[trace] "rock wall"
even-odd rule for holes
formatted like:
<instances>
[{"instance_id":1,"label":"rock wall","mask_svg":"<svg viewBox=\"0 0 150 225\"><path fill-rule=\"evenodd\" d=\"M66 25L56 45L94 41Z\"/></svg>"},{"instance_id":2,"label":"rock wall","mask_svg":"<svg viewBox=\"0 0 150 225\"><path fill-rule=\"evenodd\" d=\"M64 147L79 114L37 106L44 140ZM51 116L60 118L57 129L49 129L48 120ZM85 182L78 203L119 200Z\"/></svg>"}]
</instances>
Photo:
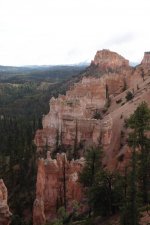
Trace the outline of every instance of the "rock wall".
<instances>
[{"instance_id":1,"label":"rock wall","mask_svg":"<svg viewBox=\"0 0 150 225\"><path fill-rule=\"evenodd\" d=\"M84 159L81 159L69 162L66 157L66 153L58 154L57 155L56 159L52 159L48 150L46 159L39 159L38 166L38 171L36 187L36 199L34 203L33 214L33 225L40 225L44 224L48 221L52 221L53 219L57 217L57 211L59 207L66 204L66 208L67 212L72 212L74 203L76 201L79 205L79 211L83 213L85 209L83 188L78 181L78 173L82 170L84 163Z\"/></svg>"},{"instance_id":2,"label":"rock wall","mask_svg":"<svg viewBox=\"0 0 150 225\"><path fill-rule=\"evenodd\" d=\"M43 152L44 148L51 151L55 150L59 146L63 146L66 148L72 148L76 145L84 144L85 148L93 144L98 145L101 139L103 141L104 132L104 124L105 118L108 113L108 107L110 103L112 104L115 98L128 90L134 93L137 92L140 86L145 81L145 77L149 75L147 67L149 60L149 53L145 53L144 57L141 64L135 68L130 67L128 61L116 53L108 50L103 50L97 52L93 62L91 63L90 70L90 74L86 75L77 83L66 92L66 95L61 95L57 98L51 98L50 103L50 110L48 114L44 116L42 121L43 129L37 131L35 137L35 142L38 152ZM93 65L98 66L98 70L99 76L93 75ZM113 69L111 71L107 71L104 67ZM94 116L98 112L100 116L99 118ZM115 110L116 104L114 104L114 108L111 110ZM109 144L105 142L105 146ZM104 73L101 74L102 70Z\"/></svg>"},{"instance_id":3,"label":"rock wall","mask_svg":"<svg viewBox=\"0 0 150 225\"><path fill-rule=\"evenodd\" d=\"M53 98L50 101L50 111L47 115L43 117L43 129L37 131L35 138L35 142L38 148L38 151L41 151L46 144L52 149L56 148L56 143L67 146L72 146L77 138L79 144L82 141L94 142L98 142L99 136L96 131L100 129L100 122L93 118L95 110L103 108L106 103L106 85L101 80L90 77L91 78L84 78L66 93L66 96L59 96L57 99Z\"/></svg>"},{"instance_id":4,"label":"rock wall","mask_svg":"<svg viewBox=\"0 0 150 225\"><path fill-rule=\"evenodd\" d=\"M97 145L102 136L102 132L103 128L102 121L95 119L95 113L98 112L102 114L103 109L107 109L108 101L117 96L127 89L131 89L133 91L137 90L139 85L143 80L144 67L131 68L128 61L121 56L116 53L112 52L108 50L101 50L103 51L98 51L90 67L90 73L88 76L84 76L83 78L66 92L66 95L59 95L59 97L55 99L53 96L50 101L50 110L48 114L43 117L43 129L36 132L35 139L35 143L37 147L37 151L42 152L46 146L52 151L59 146L62 145L66 147L72 147L75 145L75 141L79 146L82 142L86 147L93 143ZM101 68L99 72L99 76L95 77L93 74L93 64ZM105 66L113 69L111 72L104 69ZM101 77L101 73L102 69L104 72ZM144 62L145 58L141 61Z\"/></svg>"},{"instance_id":5,"label":"rock wall","mask_svg":"<svg viewBox=\"0 0 150 225\"><path fill-rule=\"evenodd\" d=\"M0 179L0 225L9 225L11 221L11 216L12 214L10 213L7 201L8 196L7 191L7 189L2 179Z\"/></svg>"},{"instance_id":6,"label":"rock wall","mask_svg":"<svg viewBox=\"0 0 150 225\"><path fill-rule=\"evenodd\" d=\"M150 67L150 52L145 52L144 55L144 57L141 63L143 65L146 67Z\"/></svg>"},{"instance_id":7,"label":"rock wall","mask_svg":"<svg viewBox=\"0 0 150 225\"><path fill-rule=\"evenodd\" d=\"M106 69L114 69L122 67L129 67L129 61L124 58L120 55L115 52L114 52L104 49L105 50L97 51L97 52L93 61L92 62L93 65L100 67L100 68L105 70Z\"/></svg>"},{"instance_id":8,"label":"rock wall","mask_svg":"<svg viewBox=\"0 0 150 225\"><path fill-rule=\"evenodd\" d=\"M75 145L77 145L82 148L80 145L84 145L85 149L89 146L102 144L104 150L105 156L103 160L104 165L110 170L124 170L130 158L131 152L127 144L127 131L124 127L124 120L128 118L142 101L146 101L150 105L150 94L149 53L146 53L140 65L135 68L130 67L127 60L115 53L107 50L98 51L87 73L82 79L67 91L66 95L61 95L57 98L50 99L50 110L48 114L43 117L43 129L37 131L35 137L35 143L37 146L37 151L41 152L49 150L53 152L58 145L63 145L65 151L69 145L73 150ZM84 196L82 188L78 182L78 173L84 164L82 159L74 161L68 162L66 158L65 154L58 154L56 159L52 160L48 152L47 160L40 159L38 165L38 171L36 189L36 199L34 205L34 210L33 215L34 221L34 225L39 225L43 224L47 221L56 217L56 212L59 206L64 203L64 187L62 183L63 178L64 162L66 167L66 176L68 188L66 196L67 200L67 210L70 211L73 200L80 202L84 202ZM127 101L126 96L128 91L132 92L134 97L131 101ZM98 69L96 72L99 76L95 76L95 70L93 73L93 65ZM84 210L81 205L80 211ZM84 152L81 152L80 158Z\"/></svg>"},{"instance_id":9,"label":"rock wall","mask_svg":"<svg viewBox=\"0 0 150 225\"><path fill-rule=\"evenodd\" d=\"M125 75L119 76L117 73L116 77L113 73L113 75L106 75L101 78L85 77L78 83L74 85L74 87L67 91L66 96L59 96L57 99L53 98L50 101L50 111L47 115L43 117L43 129L36 132L35 139L35 143L37 147L38 151L42 151L43 147L47 145L51 150L55 149L57 144L68 146L73 146L76 139L78 143L82 142L93 143L98 144L101 133L101 124L100 120L94 119L95 112L100 111L104 108L107 103L108 99L108 95L115 95L121 92L123 88L124 84L124 79Z\"/></svg>"}]
</instances>

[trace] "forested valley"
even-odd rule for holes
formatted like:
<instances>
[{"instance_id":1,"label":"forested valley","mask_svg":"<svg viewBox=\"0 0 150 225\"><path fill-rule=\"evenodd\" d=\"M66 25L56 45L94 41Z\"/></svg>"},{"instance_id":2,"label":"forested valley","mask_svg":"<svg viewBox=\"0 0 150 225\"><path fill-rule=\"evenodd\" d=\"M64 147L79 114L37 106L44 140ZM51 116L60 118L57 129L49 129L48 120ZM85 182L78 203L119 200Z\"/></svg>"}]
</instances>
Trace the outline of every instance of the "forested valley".
<instances>
[{"instance_id":1,"label":"forested valley","mask_svg":"<svg viewBox=\"0 0 150 225\"><path fill-rule=\"evenodd\" d=\"M64 94L72 79L78 79L78 74L85 69L85 66L55 66L47 67L49 66L37 67L6 67L0 66L0 141L0 176L4 181L8 189L9 197L9 204L13 214L12 225L17 225L26 224L23 218L30 218L32 211L33 201L35 197L36 171L36 149L33 141L36 130L42 126L41 122L43 114L48 113L49 107L48 102L52 96L56 97L60 94Z\"/></svg>"}]
</instances>

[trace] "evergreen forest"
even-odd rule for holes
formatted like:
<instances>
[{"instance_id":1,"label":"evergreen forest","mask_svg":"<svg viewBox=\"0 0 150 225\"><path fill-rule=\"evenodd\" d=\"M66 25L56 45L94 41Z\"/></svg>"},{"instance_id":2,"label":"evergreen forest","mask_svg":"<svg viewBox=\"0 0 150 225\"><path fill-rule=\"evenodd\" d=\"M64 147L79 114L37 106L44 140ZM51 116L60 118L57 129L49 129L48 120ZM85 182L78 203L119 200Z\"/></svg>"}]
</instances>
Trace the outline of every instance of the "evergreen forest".
<instances>
[{"instance_id":1,"label":"evergreen forest","mask_svg":"<svg viewBox=\"0 0 150 225\"><path fill-rule=\"evenodd\" d=\"M35 133L36 130L42 126L41 121L44 114L48 113L49 109L49 101L52 96L57 97L59 93L64 94L66 90L73 80L79 79L80 72L84 70L86 66L55 66L21 67L8 67L0 66L0 141L0 176L4 181L8 189L9 197L8 202L13 214L12 225L24 225L32 224L32 220L27 222L23 218L32 216L32 211L33 201L35 197L36 171L37 173L36 162L36 149L33 142Z\"/></svg>"}]
</instances>

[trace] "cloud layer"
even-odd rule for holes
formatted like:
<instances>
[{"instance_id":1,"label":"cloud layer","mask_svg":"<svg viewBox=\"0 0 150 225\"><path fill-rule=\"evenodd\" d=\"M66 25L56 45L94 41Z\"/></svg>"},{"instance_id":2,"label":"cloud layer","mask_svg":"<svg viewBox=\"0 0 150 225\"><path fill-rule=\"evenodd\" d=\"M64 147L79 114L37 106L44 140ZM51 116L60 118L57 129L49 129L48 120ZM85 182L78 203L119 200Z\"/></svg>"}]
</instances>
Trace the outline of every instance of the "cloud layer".
<instances>
[{"instance_id":1,"label":"cloud layer","mask_svg":"<svg viewBox=\"0 0 150 225\"><path fill-rule=\"evenodd\" d=\"M110 0L28 0L0 0L0 64L5 65L45 64L63 64L76 63L84 61L89 61L93 58L96 51L105 48L116 51L132 61L140 61L144 51L149 51L150 49L149 43L150 37L150 33L148 24L150 20L150 13L149 15L150 4L149 0L134 0L130 1Z\"/></svg>"}]
</instances>

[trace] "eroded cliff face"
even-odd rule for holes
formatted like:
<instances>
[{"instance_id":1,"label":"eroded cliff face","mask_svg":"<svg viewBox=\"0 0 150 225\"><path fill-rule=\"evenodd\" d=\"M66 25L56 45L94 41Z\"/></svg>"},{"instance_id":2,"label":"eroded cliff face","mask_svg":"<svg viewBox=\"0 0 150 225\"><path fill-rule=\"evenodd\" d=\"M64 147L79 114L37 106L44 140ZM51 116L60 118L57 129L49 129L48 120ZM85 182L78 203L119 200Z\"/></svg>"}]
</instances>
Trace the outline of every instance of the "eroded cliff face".
<instances>
[{"instance_id":1,"label":"eroded cliff face","mask_svg":"<svg viewBox=\"0 0 150 225\"><path fill-rule=\"evenodd\" d=\"M91 74L86 75L82 78L80 82L74 84L66 93L66 95L61 95L57 98L52 98L50 101L50 110L48 114L43 117L43 129L36 132L35 141L38 151L42 152L46 145L50 151L52 151L59 146L62 145L66 147L71 147L77 144L79 145L84 143L84 146L88 146L93 143L97 145L99 142L103 135L103 121L97 119L97 113L101 114L103 118L107 115L101 112L108 108L109 101L114 97L120 94L126 89L130 88L137 89L137 85L142 81L141 69L134 69L130 67L128 61L121 56L116 53L105 50L101 50L103 51L98 51L93 62L92 62L89 70ZM104 66L114 69L110 72L103 70L104 72L101 77L101 68L98 77L95 77L92 72L93 64L98 65L98 67L103 68Z\"/></svg>"},{"instance_id":2,"label":"eroded cliff face","mask_svg":"<svg viewBox=\"0 0 150 225\"><path fill-rule=\"evenodd\" d=\"M106 91L105 85L101 83L99 79L91 78L83 78L80 82L76 84L68 91L67 90L66 96L59 96L57 99L53 98L50 101L50 111L43 119L43 130L37 131L35 138L35 142L37 146L39 151L47 144L52 150L56 147L56 143L67 146L73 146L75 141L80 142L88 140L88 142L93 142L93 140L98 141L99 135L97 135L97 130L99 130L100 122L96 120L94 120L93 116L96 109L102 109L106 102Z\"/></svg>"},{"instance_id":3,"label":"eroded cliff face","mask_svg":"<svg viewBox=\"0 0 150 225\"><path fill-rule=\"evenodd\" d=\"M105 50L97 51L97 52L93 61L92 60L92 65L94 65L100 67L100 68L105 70L106 69L116 69L125 67L129 67L129 61L127 60L123 57L115 52L113 52L109 50L103 49Z\"/></svg>"},{"instance_id":4,"label":"eroded cliff face","mask_svg":"<svg viewBox=\"0 0 150 225\"><path fill-rule=\"evenodd\" d=\"M11 221L11 215L12 215L10 211L9 212L9 207L7 201L8 196L7 191L7 189L2 179L0 179L0 225L9 225Z\"/></svg>"},{"instance_id":5,"label":"eroded cliff face","mask_svg":"<svg viewBox=\"0 0 150 225\"><path fill-rule=\"evenodd\" d=\"M52 152L60 146L61 146L73 156L70 151L78 151L77 157L82 157L85 151L89 146L102 144L105 155L103 161L104 165L110 170L123 170L129 161L131 152L127 144L127 131L124 125L124 120L128 118L142 101L146 101L150 105L150 66L146 55L140 65L135 68L130 67L128 61L116 53L105 50L97 52L94 60L82 79L67 91L66 95L61 95L57 98L50 99L50 110L48 114L43 117L43 129L37 131L35 137L35 142L37 146L37 152L41 152L49 150ZM78 173L82 168L84 160L80 160L68 162L64 154L58 154L56 160L52 160L48 153L47 160L39 159L36 192L36 199L34 205L34 225L39 225L52 218L56 217L56 213L57 209L60 205L60 201L64 201L63 193L62 178L63 166L65 161L67 175L66 175L69 188L67 192L67 210L70 210L73 199L79 202L84 201L84 196L82 188L78 182ZM126 96L128 91L132 92L134 98L127 102Z\"/></svg>"},{"instance_id":6,"label":"eroded cliff face","mask_svg":"<svg viewBox=\"0 0 150 225\"><path fill-rule=\"evenodd\" d=\"M141 63L143 65L146 67L149 67L150 69L150 52L145 52L144 55L144 57Z\"/></svg>"},{"instance_id":7,"label":"eroded cliff face","mask_svg":"<svg viewBox=\"0 0 150 225\"><path fill-rule=\"evenodd\" d=\"M84 165L84 159L81 159L69 162L66 157L66 153L58 154L57 155L56 159L52 159L48 150L47 154L47 158L44 160L43 158L39 159L38 166L38 171L36 187L36 199L34 203L33 214L33 225L39 225L44 224L48 221L52 221L53 219L57 217L57 211L62 205L66 205L66 211L72 213L75 202L77 203L79 207L78 210L83 213L85 209L84 200L84 195L83 188L78 181L79 172L81 171Z\"/></svg>"}]
</instances>

